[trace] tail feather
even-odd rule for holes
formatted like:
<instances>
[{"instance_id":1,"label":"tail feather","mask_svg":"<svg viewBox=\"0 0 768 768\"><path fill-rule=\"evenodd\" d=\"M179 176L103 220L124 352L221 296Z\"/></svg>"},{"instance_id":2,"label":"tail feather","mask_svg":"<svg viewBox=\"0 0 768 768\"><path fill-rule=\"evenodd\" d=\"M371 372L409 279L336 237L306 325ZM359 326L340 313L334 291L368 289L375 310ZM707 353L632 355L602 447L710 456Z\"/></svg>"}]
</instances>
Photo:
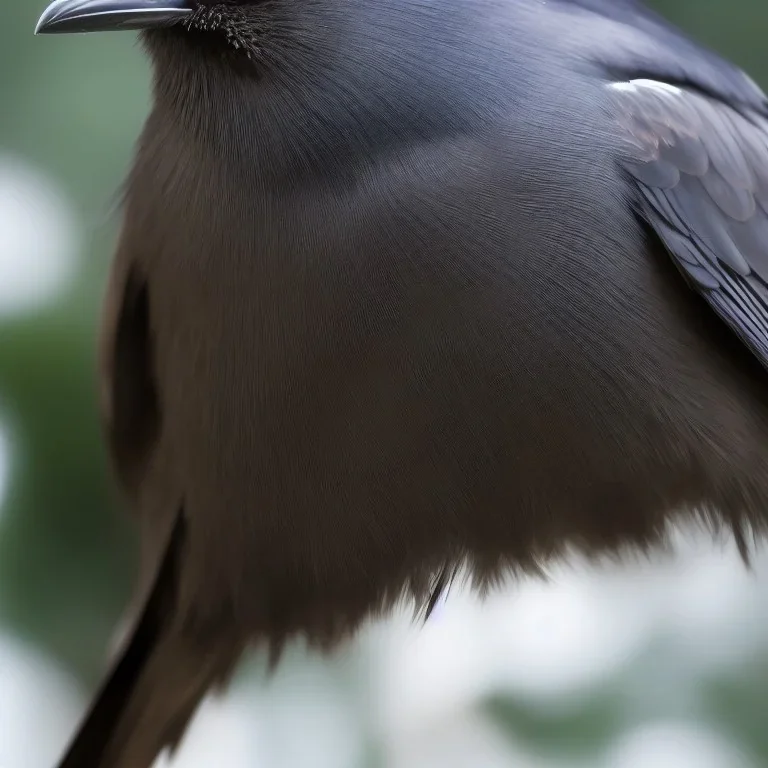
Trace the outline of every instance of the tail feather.
<instances>
[{"instance_id":1,"label":"tail feather","mask_svg":"<svg viewBox=\"0 0 768 768\"><path fill-rule=\"evenodd\" d=\"M202 648L175 622L179 566L184 540L183 514L179 514L153 587L131 635L106 678L58 768L149 768L166 747L174 748L183 735L198 705L210 686L231 666L236 656L230 653L226 657Z\"/></svg>"}]
</instances>

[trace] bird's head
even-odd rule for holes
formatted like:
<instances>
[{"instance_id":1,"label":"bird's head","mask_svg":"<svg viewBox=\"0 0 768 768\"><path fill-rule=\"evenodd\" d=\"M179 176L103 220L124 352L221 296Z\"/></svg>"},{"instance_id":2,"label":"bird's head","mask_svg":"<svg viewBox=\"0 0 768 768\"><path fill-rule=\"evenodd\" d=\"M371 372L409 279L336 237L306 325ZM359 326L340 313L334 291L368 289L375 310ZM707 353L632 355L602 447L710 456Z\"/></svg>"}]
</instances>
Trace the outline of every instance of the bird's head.
<instances>
[{"instance_id":1,"label":"bird's head","mask_svg":"<svg viewBox=\"0 0 768 768\"><path fill-rule=\"evenodd\" d=\"M173 30L198 39L202 36L207 42L224 43L227 47L250 54L256 44L260 26L264 18L264 6L270 4L270 0L54 0L44 11L37 24L35 34L80 33L102 31L133 30L151 31Z\"/></svg>"}]
</instances>

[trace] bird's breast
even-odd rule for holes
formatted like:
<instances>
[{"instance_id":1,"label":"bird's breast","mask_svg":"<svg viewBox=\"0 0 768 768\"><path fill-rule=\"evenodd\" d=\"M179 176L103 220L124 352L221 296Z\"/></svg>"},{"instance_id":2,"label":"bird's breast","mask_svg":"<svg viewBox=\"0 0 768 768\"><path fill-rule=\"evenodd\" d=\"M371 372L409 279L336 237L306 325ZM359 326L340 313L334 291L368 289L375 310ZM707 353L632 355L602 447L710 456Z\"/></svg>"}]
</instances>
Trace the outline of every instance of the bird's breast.
<instances>
[{"instance_id":1,"label":"bird's breast","mask_svg":"<svg viewBox=\"0 0 768 768\"><path fill-rule=\"evenodd\" d=\"M352 174L273 176L268 185L251 165L234 164L205 145L167 140L141 155L130 184L120 259L134 263L145 279L161 427L161 461L173 468L190 522L190 547L196 573L232 585L261 583L267 571L278 580L302 573L305 586L321 578L345 585L379 572L405 572L410 557L425 563L469 535L491 542L515 530L524 539L532 518L523 515L510 530L506 510L531 508L533 498L545 494L551 505L567 507L586 478L609 477L634 411L649 402L654 369L644 349L631 371L616 350L649 333L646 310L624 313L634 296L650 290L648 270L635 245L617 253L616 243L633 232L631 212L610 206L620 195L598 196L610 171L579 175L556 140L536 157L532 134L487 126L485 131L402 142L376 157L354 158ZM606 283L614 286L622 301L602 302ZM605 445L608 453L583 452L583 444ZM472 529L479 509L492 511ZM240 533L223 541L221 529Z\"/></svg>"}]
</instances>

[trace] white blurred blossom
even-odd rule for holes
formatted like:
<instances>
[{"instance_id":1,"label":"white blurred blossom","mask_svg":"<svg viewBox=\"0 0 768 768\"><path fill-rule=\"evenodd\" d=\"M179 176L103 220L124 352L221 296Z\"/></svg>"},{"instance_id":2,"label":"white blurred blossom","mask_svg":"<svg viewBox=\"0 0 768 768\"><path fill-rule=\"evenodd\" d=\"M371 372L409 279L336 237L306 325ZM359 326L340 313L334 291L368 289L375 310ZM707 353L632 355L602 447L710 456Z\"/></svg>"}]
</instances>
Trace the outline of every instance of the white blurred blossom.
<instances>
[{"instance_id":1,"label":"white blurred blossom","mask_svg":"<svg viewBox=\"0 0 768 768\"><path fill-rule=\"evenodd\" d=\"M80 227L71 205L52 179L15 155L0 154L0 318L35 310L67 288L75 275L81 241Z\"/></svg>"},{"instance_id":2,"label":"white blurred blossom","mask_svg":"<svg viewBox=\"0 0 768 768\"><path fill-rule=\"evenodd\" d=\"M41 768L54 765L75 726L84 702L83 697L73 680L55 664L10 635L0 633L0 767L5 768Z\"/></svg>"},{"instance_id":3,"label":"white blurred blossom","mask_svg":"<svg viewBox=\"0 0 768 768\"><path fill-rule=\"evenodd\" d=\"M620 738L600 766L604 768L753 768L754 764L731 744L710 729L685 723L663 722L641 726Z\"/></svg>"}]
</instances>

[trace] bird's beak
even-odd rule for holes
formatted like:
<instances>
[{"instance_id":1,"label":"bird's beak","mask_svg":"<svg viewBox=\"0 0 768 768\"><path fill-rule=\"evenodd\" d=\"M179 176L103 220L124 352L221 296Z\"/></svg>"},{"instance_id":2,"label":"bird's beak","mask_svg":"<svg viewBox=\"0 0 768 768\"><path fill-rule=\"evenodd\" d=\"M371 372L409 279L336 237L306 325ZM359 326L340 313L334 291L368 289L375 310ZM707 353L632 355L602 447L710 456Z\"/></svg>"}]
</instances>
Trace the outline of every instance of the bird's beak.
<instances>
[{"instance_id":1,"label":"bird's beak","mask_svg":"<svg viewBox=\"0 0 768 768\"><path fill-rule=\"evenodd\" d=\"M34 34L73 33L116 30L137 30L169 25L178 22L191 15L193 11L191 0L55 0L45 9L37 24Z\"/></svg>"}]
</instances>

